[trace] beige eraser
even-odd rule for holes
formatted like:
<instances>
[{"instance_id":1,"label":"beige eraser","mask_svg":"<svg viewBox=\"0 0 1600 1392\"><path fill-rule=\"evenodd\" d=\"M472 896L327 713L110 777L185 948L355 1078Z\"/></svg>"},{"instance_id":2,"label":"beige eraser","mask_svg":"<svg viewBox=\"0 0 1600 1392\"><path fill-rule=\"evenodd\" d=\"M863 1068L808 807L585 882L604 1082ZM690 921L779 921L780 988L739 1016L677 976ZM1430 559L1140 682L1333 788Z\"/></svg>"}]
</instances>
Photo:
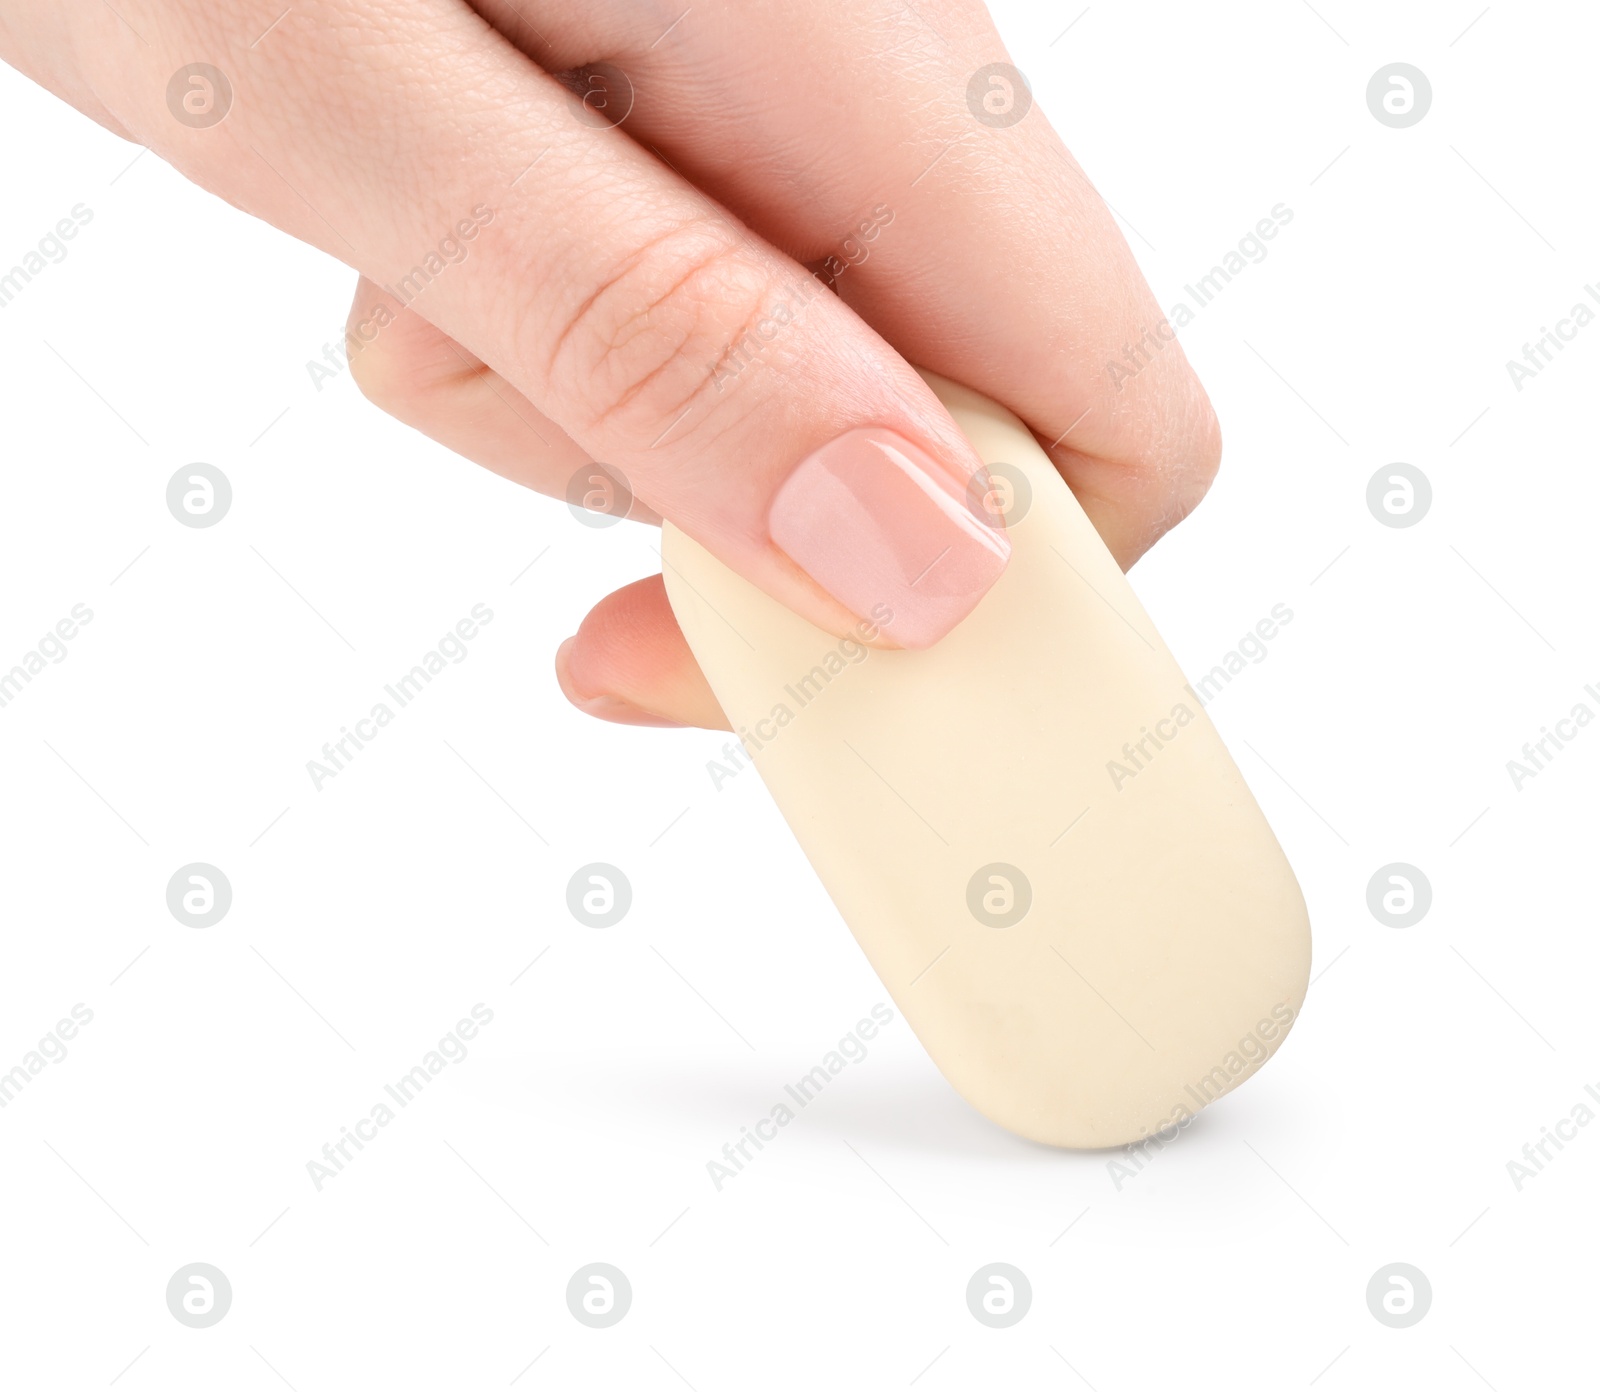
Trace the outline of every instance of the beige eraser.
<instances>
[{"instance_id":1,"label":"beige eraser","mask_svg":"<svg viewBox=\"0 0 1600 1392\"><path fill-rule=\"evenodd\" d=\"M1020 1135L1057 1146L1088 1148L1132 1142L1186 1120L1255 1070L1280 1044L1305 997L1310 955L1309 921L1296 879L1233 760L1111 555L1030 432L1010 413L967 389L927 377L987 465L1004 504L1013 552L1006 572L970 615L926 651L878 650L812 627L668 524L662 546L667 593L692 649L789 825L890 995L944 1076L983 1115Z\"/></svg>"}]
</instances>

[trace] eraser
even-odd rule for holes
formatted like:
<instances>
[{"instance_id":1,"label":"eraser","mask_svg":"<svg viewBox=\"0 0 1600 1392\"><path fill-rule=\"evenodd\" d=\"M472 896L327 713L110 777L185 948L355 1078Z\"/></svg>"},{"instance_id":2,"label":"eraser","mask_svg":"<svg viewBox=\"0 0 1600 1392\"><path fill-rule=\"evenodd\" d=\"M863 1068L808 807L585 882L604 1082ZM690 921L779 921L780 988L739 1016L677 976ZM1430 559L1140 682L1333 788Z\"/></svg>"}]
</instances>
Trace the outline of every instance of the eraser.
<instances>
[{"instance_id":1,"label":"eraser","mask_svg":"<svg viewBox=\"0 0 1600 1392\"><path fill-rule=\"evenodd\" d=\"M1005 409L961 386L924 374L990 469L994 493L973 506L1002 506L1013 551L1006 572L970 614L934 646L914 652L868 646L892 614L868 613L855 633L837 637L794 615L668 523L662 540L666 592L692 650L793 833L889 994L943 1075L978 1112L1021 1136L1060 1147L1123 1145L1178 1126L1261 1067L1298 1017L1309 977L1310 933L1303 895L1280 847L1206 712L1080 506L1028 429Z\"/></svg>"}]
</instances>

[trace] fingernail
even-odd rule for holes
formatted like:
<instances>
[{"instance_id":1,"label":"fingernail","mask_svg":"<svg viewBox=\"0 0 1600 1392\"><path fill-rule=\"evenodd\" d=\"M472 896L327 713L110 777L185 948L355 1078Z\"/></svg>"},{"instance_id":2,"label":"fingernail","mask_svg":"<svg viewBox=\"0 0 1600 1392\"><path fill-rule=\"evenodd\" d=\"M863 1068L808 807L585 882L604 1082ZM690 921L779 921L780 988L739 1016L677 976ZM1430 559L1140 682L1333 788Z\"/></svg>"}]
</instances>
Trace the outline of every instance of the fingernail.
<instances>
[{"instance_id":1,"label":"fingernail","mask_svg":"<svg viewBox=\"0 0 1600 1392\"><path fill-rule=\"evenodd\" d=\"M769 532L774 542L820 586L859 616L873 619L893 641L907 648L926 648L964 619L1004 570L1011 548L1004 532L980 519L967 504L967 483L906 437L883 427L851 429L810 454L780 486L769 512Z\"/></svg>"},{"instance_id":2,"label":"fingernail","mask_svg":"<svg viewBox=\"0 0 1600 1392\"><path fill-rule=\"evenodd\" d=\"M663 728L685 728L682 723L656 714L610 694L583 695L574 684L571 671L571 652L577 640L574 635L563 641L556 651L555 666L559 686L570 703L587 714L612 723Z\"/></svg>"}]
</instances>

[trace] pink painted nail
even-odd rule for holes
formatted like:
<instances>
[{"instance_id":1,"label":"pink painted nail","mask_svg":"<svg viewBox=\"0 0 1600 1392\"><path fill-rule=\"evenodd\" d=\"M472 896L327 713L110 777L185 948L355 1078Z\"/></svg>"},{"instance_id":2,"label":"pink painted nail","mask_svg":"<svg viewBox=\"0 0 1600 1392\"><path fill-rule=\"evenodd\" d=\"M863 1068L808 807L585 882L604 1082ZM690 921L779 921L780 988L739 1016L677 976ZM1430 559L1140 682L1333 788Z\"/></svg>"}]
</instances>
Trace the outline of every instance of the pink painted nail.
<instances>
[{"instance_id":1,"label":"pink painted nail","mask_svg":"<svg viewBox=\"0 0 1600 1392\"><path fill-rule=\"evenodd\" d=\"M902 435L883 427L851 429L806 457L777 490L768 518L772 540L827 592L858 615L872 620L895 642L906 648L925 648L944 636L974 608L1005 568L1011 549L1004 532L981 520L967 504L967 483Z\"/></svg>"}]
</instances>

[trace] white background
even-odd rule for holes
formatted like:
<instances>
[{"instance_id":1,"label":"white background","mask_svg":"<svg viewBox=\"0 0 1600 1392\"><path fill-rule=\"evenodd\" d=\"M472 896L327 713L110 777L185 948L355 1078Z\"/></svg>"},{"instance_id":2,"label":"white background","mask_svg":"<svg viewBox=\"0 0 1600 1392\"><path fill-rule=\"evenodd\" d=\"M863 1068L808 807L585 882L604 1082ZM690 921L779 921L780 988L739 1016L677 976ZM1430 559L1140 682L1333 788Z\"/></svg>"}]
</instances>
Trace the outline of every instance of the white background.
<instances>
[{"instance_id":1,"label":"white background","mask_svg":"<svg viewBox=\"0 0 1600 1392\"><path fill-rule=\"evenodd\" d=\"M597 531L379 416L345 376L315 391L305 367L341 329L354 274L205 195L8 71L0 74L6 146L0 261L9 266L79 202L95 213L69 251L1 312L0 667L9 668L79 602L95 617L0 716L4 880L0 1068L10 1068L79 1001L95 1019L0 1115L2 1381L21 1388L662 1387L1095 1387L1540 1388L1592 1366L1595 1125L1517 1192L1505 1166L1600 1081L1594 1007L1595 726L1517 792L1505 763L1600 681L1594 612L1596 326L1518 393L1504 366L1598 281L1593 12L1569 5L1387 4L1092 4L998 8L1013 60L1119 216L1164 308L1280 202L1294 219L1183 335L1225 425L1227 459L1211 498L1134 572L1141 598L1188 671L1203 673L1279 602L1295 618L1210 708L1303 880L1316 935L1316 983L1279 1057L1119 1188L1104 1153L1056 1153L998 1132L950 1092L900 1021L720 1193L705 1166L884 995L752 772L715 791L706 768L726 736L606 727L568 709L550 655L602 592L655 569L649 531ZM478 602L495 613L469 652L319 794L304 764ZM305 1167L479 1001L495 1018L445 1074L319 1193ZM616 929L584 929L566 911L568 877L592 860L623 868L635 902ZM585 1329L566 1310L568 1276L596 1260L628 1273L634 1306L614 1329ZM235 500L214 529L181 528L164 506L168 477L196 460L226 472ZM1022 1268L1034 1290L1027 1318L995 1332L967 1313L966 1280L991 1260ZM191 1331L167 1313L167 1278L195 1260L226 1272L234 1303L220 1325ZM1396 59L1428 74L1434 103L1420 125L1390 130L1366 109L1368 77ZM1434 1304L1420 1325L1392 1331L1367 1312L1368 1277L1395 1260L1427 1273ZM1396 460L1425 471L1435 500L1419 526L1386 529L1366 509L1367 479ZM196 860L224 869L235 899L214 929L181 926L164 902L173 871ZM1367 880L1393 860L1421 867L1435 898L1416 928L1383 927L1366 909Z\"/></svg>"}]
</instances>

